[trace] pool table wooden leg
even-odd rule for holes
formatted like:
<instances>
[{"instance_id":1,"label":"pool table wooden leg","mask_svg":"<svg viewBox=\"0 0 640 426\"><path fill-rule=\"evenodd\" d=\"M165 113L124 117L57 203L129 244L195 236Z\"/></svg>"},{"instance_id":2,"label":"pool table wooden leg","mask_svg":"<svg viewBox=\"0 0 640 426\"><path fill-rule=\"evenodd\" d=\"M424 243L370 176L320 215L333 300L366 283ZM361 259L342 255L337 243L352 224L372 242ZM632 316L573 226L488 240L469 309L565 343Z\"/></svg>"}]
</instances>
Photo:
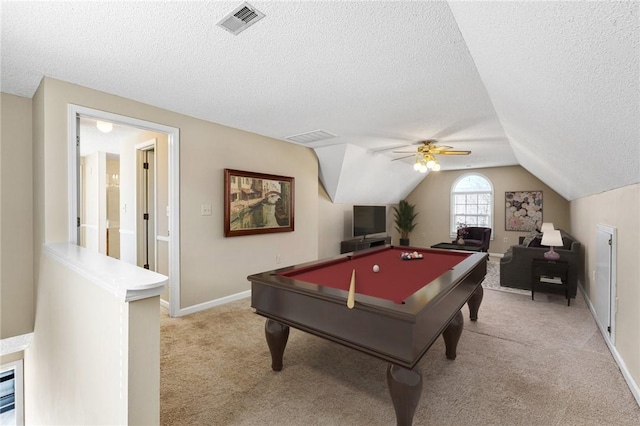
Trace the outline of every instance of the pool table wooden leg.
<instances>
[{"instance_id":1,"label":"pool table wooden leg","mask_svg":"<svg viewBox=\"0 0 640 426\"><path fill-rule=\"evenodd\" d=\"M464 320L462 312L458 311L456 315L451 321L447 327L443 332L442 335L444 339L446 351L446 356L448 359L455 360L457 353L457 345L461 336L463 328Z\"/></svg>"},{"instance_id":2,"label":"pool table wooden leg","mask_svg":"<svg viewBox=\"0 0 640 426\"><path fill-rule=\"evenodd\" d=\"M477 321L479 308L483 298L483 288L481 284L478 287L469 299L467 303L469 308L470 314L470 321Z\"/></svg>"},{"instance_id":3,"label":"pool table wooden leg","mask_svg":"<svg viewBox=\"0 0 640 426\"><path fill-rule=\"evenodd\" d=\"M387 370L387 382L396 414L397 426L411 426L415 411L421 396L422 386L422 375L418 365L411 370L391 364L389 364Z\"/></svg>"},{"instance_id":4,"label":"pool table wooden leg","mask_svg":"<svg viewBox=\"0 0 640 426\"><path fill-rule=\"evenodd\" d=\"M265 334L267 343L271 354L272 362L272 369L275 371L280 371L283 367L283 355L288 339L290 329L288 325L284 325L271 319L267 319L265 325Z\"/></svg>"}]
</instances>

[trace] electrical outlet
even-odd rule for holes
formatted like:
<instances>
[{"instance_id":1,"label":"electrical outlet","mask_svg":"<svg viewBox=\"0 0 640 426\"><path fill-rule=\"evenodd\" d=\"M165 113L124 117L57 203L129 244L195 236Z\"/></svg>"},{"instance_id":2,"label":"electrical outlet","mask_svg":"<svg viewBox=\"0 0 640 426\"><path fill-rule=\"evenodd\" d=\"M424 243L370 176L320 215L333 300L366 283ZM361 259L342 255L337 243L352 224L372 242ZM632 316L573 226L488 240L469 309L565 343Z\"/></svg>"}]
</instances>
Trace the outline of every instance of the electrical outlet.
<instances>
[{"instance_id":1,"label":"electrical outlet","mask_svg":"<svg viewBox=\"0 0 640 426\"><path fill-rule=\"evenodd\" d=\"M282 259L281 260L281 256L280 254L276 254L275 259L276 264L280 264Z\"/></svg>"},{"instance_id":2,"label":"electrical outlet","mask_svg":"<svg viewBox=\"0 0 640 426\"><path fill-rule=\"evenodd\" d=\"M504 243L507 243L508 241L508 237L504 237L503 240Z\"/></svg>"}]
</instances>

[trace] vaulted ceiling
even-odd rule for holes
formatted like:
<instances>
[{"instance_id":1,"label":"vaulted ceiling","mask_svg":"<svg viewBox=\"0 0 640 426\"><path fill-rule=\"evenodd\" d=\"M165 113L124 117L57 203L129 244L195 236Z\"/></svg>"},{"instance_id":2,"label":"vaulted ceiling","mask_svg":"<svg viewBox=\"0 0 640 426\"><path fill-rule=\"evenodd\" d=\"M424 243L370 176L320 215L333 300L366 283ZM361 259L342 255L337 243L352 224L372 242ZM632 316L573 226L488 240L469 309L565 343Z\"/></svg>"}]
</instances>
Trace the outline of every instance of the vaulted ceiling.
<instances>
[{"instance_id":1,"label":"vaulted ceiling","mask_svg":"<svg viewBox=\"0 0 640 426\"><path fill-rule=\"evenodd\" d=\"M639 6L637 2L448 2L250 1L265 17L236 36L215 25L242 2L1 2L1 92L32 98L42 77L49 76L206 120L313 148L318 156L321 180L334 203L395 203L415 188L426 175L413 171L413 157L397 160L400 151L415 150L418 142L429 138L458 150L472 150L469 156L439 156L443 171L519 164L569 200L640 182L640 91ZM317 130L328 132L331 138L313 142L292 142L286 137Z\"/></svg>"}]
</instances>

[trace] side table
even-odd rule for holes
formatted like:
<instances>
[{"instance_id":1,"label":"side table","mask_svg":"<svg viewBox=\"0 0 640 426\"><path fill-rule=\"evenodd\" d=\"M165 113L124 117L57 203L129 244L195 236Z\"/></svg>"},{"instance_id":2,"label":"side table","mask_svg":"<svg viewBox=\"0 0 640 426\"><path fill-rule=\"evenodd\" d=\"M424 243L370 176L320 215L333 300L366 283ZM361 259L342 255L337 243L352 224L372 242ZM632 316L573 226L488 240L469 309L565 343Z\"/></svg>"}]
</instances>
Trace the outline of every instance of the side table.
<instances>
[{"instance_id":1,"label":"side table","mask_svg":"<svg viewBox=\"0 0 640 426\"><path fill-rule=\"evenodd\" d=\"M533 301L535 292L539 290L550 289L556 289L560 288L564 289L567 301L567 305L570 306L570 299L568 283L568 262L559 260L553 261L543 259L534 259L532 262L531 296Z\"/></svg>"}]
</instances>

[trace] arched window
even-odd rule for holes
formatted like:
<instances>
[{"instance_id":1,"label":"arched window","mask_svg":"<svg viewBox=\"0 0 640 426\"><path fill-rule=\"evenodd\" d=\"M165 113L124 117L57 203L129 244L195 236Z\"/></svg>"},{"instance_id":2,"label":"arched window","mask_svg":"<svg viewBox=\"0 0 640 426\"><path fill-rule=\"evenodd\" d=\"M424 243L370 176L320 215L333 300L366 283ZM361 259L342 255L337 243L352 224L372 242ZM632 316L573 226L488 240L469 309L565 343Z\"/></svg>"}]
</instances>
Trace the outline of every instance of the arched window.
<instances>
[{"instance_id":1,"label":"arched window","mask_svg":"<svg viewBox=\"0 0 640 426\"><path fill-rule=\"evenodd\" d=\"M462 175L456 179L452 186L451 192L450 227L450 232L452 237L456 237L459 224L464 224L467 226L476 226L493 228L493 210L494 203L493 186L490 180L484 176L476 173L470 173Z\"/></svg>"}]
</instances>

